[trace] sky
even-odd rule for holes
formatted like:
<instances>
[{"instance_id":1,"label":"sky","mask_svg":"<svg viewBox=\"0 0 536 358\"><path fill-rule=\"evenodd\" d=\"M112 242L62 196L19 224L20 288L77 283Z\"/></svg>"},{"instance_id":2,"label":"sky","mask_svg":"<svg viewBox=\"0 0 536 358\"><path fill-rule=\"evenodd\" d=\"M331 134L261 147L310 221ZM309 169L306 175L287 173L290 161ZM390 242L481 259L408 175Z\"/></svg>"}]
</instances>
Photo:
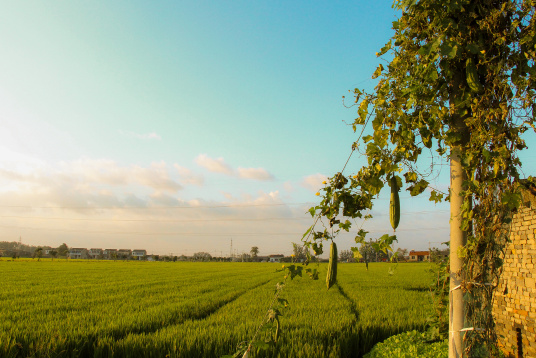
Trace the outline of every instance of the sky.
<instances>
[{"instance_id":1,"label":"sky","mask_svg":"<svg viewBox=\"0 0 536 358\"><path fill-rule=\"evenodd\" d=\"M370 78L380 60L374 55L393 34L391 26L397 15L390 0L360 1L318 1L146 2L142 1L84 2L78 1L51 3L23 1L5 2L0 6L0 138L0 241L21 241L26 244L56 246L64 242L71 247L144 249L153 254L191 255L202 250L214 256L248 253L253 246L259 247L259 255L288 254L313 222L307 210L318 203L317 193L323 180L341 170L357 137L349 125L356 116L356 109L345 106L341 98L356 87L371 91L375 82ZM448 241L449 203L433 204L426 198L412 198L404 190L401 194L401 219L395 247L420 250ZM352 232L339 236L339 250L349 249L359 227L371 232L373 238L392 232L388 218L388 193L381 194L372 213L376 219L356 223ZM448 189L448 162L436 159L432 185L444 191ZM520 155L526 176L536 173L536 160L529 154L536 137L526 136L530 149ZM366 161L356 151L349 160L345 173L357 172Z\"/></svg>"}]
</instances>

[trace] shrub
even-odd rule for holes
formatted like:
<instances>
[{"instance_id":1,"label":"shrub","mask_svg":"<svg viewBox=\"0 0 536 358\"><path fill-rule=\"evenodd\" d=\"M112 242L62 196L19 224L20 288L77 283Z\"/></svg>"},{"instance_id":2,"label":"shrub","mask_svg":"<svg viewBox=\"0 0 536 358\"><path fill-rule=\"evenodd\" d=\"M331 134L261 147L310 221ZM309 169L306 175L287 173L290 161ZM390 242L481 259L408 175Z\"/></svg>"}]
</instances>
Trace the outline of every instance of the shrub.
<instances>
[{"instance_id":1,"label":"shrub","mask_svg":"<svg viewBox=\"0 0 536 358\"><path fill-rule=\"evenodd\" d=\"M448 357L448 340L445 340L431 343L427 341L426 334L414 330L390 337L386 340L375 345L373 349L363 357L365 358L411 358L415 357L424 358L433 358Z\"/></svg>"}]
</instances>

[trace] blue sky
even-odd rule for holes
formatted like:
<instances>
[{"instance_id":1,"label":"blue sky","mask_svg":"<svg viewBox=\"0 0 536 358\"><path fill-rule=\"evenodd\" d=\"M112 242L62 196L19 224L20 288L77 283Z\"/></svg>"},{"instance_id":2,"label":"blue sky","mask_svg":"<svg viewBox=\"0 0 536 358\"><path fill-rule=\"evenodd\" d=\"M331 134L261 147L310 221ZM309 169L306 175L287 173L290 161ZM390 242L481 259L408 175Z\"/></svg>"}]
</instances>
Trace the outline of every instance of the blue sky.
<instances>
[{"instance_id":1,"label":"blue sky","mask_svg":"<svg viewBox=\"0 0 536 358\"><path fill-rule=\"evenodd\" d=\"M75 247L144 248L153 253L191 254L197 251L229 254L231 237L238 254L258 245L261 254L291 253L291 242L297 242L312 220L303 213L318 200L315 194L323 178L341 170L356 136L345 123L353 120L356 110L343 107L341 97L354 88L373 89L371 75L378 64L375 54L392 35L391 22L397 18L390 1L319 2L254 2L248 1L216 2L138 1L41 3L22 1L0 5L0 44L4 54L0 59L0 201L0 240L13 241L21 237L25 243L56 246L64 242ZM422 250L432 242L448 241L448 204L435 205L402 193L402 214L397 246ZM380 233L388 231L388 200L382 194L377 207L378 218L362 227ZM433 184L445 190L448 186L447 165ZM356 172L364 161L356 153L349 163L348 172ZM535 159L524 153L527 175L535 172ZM341 236L341 249L350 248L352 235Z\"/></svg>"}]
</instances>

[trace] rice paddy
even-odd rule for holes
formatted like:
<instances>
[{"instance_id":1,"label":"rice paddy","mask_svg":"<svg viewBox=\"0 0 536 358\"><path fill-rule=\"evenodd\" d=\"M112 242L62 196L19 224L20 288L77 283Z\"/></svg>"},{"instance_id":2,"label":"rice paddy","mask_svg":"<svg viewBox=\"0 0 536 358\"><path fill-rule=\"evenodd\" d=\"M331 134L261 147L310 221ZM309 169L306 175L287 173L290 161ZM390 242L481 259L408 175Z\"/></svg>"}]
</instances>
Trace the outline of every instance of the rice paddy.
<instances>
[{"instance_id":1,"label":"rice paddy","mask_svg":"<svg viewBox=\"0 0 536 358\"><path fill-rule=\"evenodd\" d=\"M267 263L216 263L71 260L13 261L0 261L0 276L2 280L0 291L0 357L217 357L234 353L238 344L251 338L261 322L274 296L274 286L283 279L283 272L274 272L282 265ZM427 289L430 277L428 264L401 263L390 273L391 264L371 263L367 272L364 264L339 264L338 283L328 291L324 279L327 268L326 264L319 264L320 280L313 281L305 275L288 282L280 295L289 301L281 319L282 333L276 344L265 350L253 351L251 357L360 357L371 349L374 344L392 335L413 329L422 330L431 311L430 297Z\"/></svg>"}]
</instances>

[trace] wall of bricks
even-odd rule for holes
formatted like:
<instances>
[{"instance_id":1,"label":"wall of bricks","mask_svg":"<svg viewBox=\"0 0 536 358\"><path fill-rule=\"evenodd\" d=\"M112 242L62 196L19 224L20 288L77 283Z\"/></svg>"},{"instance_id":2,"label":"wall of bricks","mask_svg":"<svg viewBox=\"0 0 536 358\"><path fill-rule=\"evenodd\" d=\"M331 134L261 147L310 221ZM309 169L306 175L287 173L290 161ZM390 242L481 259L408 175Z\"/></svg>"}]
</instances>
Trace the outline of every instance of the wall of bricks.
<instances>
[{"instance_id":1,"label":"wall of bricks","mask_svg":"<svg viewBox=\"0 0 536 358\"><path fill-rule=\"evenodd\" d=\"M499 279L499 283L494 295L493 313L500 345L506 354L511 357L519 357L521 352L523 357L536 357L536 262L536 196L527 189L523 194L523 203L514 215L511 229L510 240L505 251L503 271Z\"/></svg>"}]
</instances>

